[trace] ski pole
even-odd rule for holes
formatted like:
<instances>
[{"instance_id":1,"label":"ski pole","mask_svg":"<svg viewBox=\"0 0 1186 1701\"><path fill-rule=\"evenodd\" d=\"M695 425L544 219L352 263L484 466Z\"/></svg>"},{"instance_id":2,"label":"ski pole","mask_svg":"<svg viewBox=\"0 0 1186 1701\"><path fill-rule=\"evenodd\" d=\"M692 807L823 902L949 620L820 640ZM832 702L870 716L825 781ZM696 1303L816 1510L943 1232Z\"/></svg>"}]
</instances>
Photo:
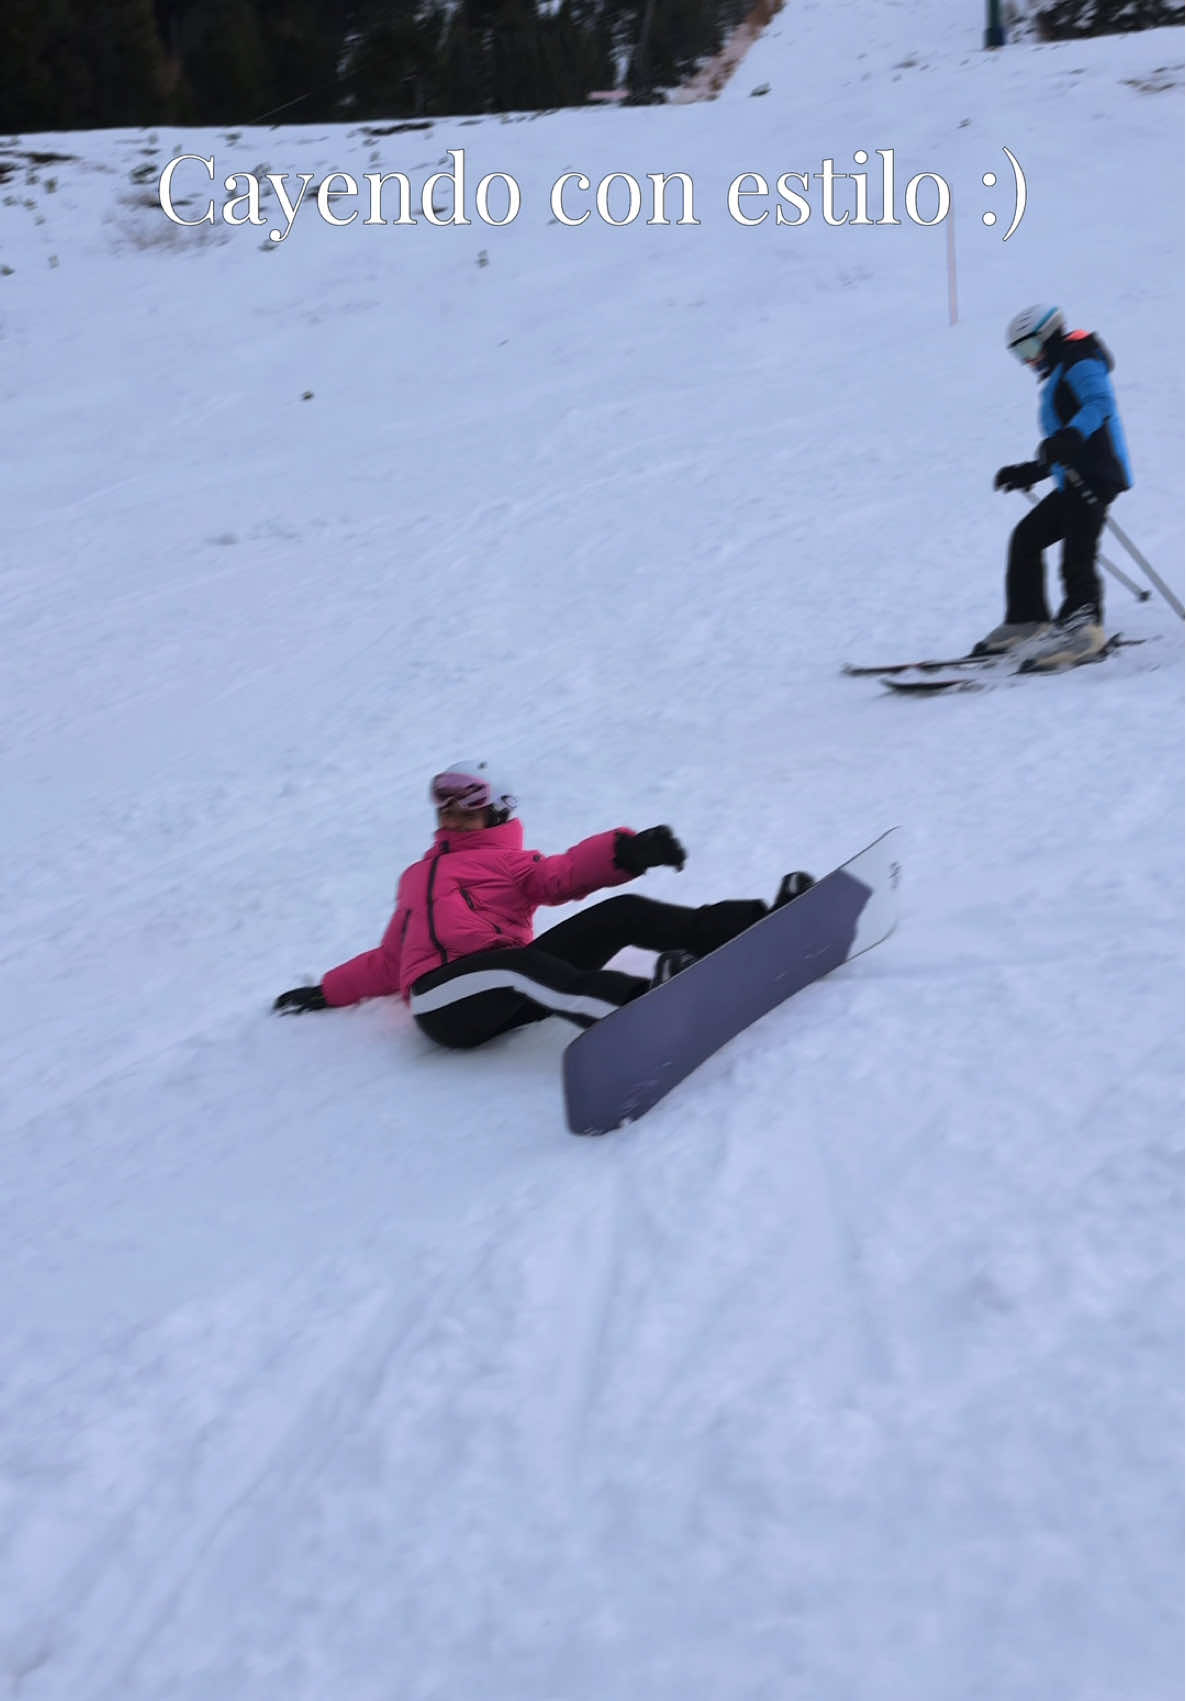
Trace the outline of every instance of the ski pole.
<instances>
[{"instance_id":1,"label":"ski pole","mask_svg":"<svg viewBox=\"0 0 1186 1701\"><path fill-rule=\"evenodd\" d=\"M1150 564L1116 523L1105 513L1104 522L1123 545L1180 618L1186 619L1186 608L1155 571ZM1099 506L1098 500L1073 468L1065 468L1068 478L1083 498L1093 509Z\"/></svg>"},{"instance_id":2,"label":"ski pole","mask_svg":"<svg viewBox=\"0 0 1186 1701\"><path fill-rule=\"evenodd\" d=\"M1138 601L1149 601L1153 592L1138 585L1117 566L1101 553L1097 551L1097 558L1100 564L1122 584L1131 591ZM1031 505L1036 506L1039 500L1032 492L1027 490L1025 493Z\"/></svg>"}]
</instances>

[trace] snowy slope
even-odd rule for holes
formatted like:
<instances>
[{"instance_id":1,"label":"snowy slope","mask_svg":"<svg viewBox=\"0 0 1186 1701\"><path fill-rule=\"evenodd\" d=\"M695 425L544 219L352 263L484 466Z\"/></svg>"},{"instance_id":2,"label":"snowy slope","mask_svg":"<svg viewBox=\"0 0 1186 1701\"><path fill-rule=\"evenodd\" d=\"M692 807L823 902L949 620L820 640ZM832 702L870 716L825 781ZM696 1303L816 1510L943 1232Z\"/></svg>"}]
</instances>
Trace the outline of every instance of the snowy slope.
<instances>
[{"instance_id":1,"label":"snowy slope","mask_svg":"<svg viewBox=\"0 0 1186 1701\"><path fill-rule=\"evenodd\" d=\"M23 138L71 159L13 175L0 194L2 784L0 1491L0 1683L26 1701L899 1701L1162 1701L1181 1692L1182 623L1109 581L1109 626L1150 642L1075 676L941 702L895 701L839 664L960 649L999 619L1004 545L1023 500L991 493L994 467L1033 452L1036 399L1001 343L1016 308L1049 296L1110 342L1138 482L1115 516L1182 592L1181 32L982 54L975 7L816 3L784 10L716 103L440 124L375 139L349 127ZM772 892L786 867L826 870L894 823L903 827L903 919L894 939L746 1034L634 1130L591 1143L563 1133L557 1022L464 1058L431 1050L394 1003L278 1023L271 996L378 940L398 870L428 844L427 774L477 746L515 775L531 842L555 850L605 826L672 821L692 852L686 872L648 875L643 890L686 901ZM230 171L443 170L453 148L523 191L511 226L334 228L304 211L280 245L262 229L166 231L131 174L191 151ZM725 198L739 172L806 172L880 148L952 185L959 319L949 324L946 227L739 224ZM690 174L696 227L549 223L548 188L564 171ZM1009 147L1025 169L1030 206L1010 241Z\"/></svg>"}]
</instances>

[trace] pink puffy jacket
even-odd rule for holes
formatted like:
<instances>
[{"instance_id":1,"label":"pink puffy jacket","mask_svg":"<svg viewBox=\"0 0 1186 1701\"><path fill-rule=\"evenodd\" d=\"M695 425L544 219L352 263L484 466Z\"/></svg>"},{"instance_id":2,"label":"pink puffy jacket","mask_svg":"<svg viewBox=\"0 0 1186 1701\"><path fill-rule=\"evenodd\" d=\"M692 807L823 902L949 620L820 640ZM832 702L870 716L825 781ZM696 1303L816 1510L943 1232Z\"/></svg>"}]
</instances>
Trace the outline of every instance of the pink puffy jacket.
<instances>
[{"instance_id":1,"label":"pink puffy jacket","mask_svg":"<svg viewBox=\"0 0 1186 1701\"><path fill-rule=\"evenodd\" d=\"M523 824L515 818L499 826L458 833L439 828L430 851L401 874L394 913L379 945L324 974L321 984L329 1006L346 1006L364 999L398 993L407 1001L412 984L426 972L475 952L498 947L527 945L533 938L533 913L540 905L558 905L581 899L599 888L621 885L633 877L613 863L615 833L632 831L623 827L587 838L563 853L549 856L523 848Z\"/></svg>"}]
</instances>

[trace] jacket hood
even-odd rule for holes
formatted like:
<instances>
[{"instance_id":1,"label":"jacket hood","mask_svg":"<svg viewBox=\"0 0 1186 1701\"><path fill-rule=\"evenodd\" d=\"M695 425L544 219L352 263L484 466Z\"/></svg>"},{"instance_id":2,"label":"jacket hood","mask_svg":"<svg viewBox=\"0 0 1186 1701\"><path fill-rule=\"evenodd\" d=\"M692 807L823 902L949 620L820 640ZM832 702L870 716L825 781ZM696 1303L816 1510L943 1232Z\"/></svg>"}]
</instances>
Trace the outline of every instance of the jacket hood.
<instances>
[{"instance_id":1,"label":"jacket hood","mask_svg":"<svg viewBox=\"0 0 1186 1701\"><path fill-rule=\"evenodd\" d=\"M1083 330L1071 330L1058 339L1057 347L1051 350L1053 366L1066 365L1083 358L1093 358L1101 360L1110 373L1114 368L1115 362L1111 352L1096 333Z\"/></svg>"}]
</instances>

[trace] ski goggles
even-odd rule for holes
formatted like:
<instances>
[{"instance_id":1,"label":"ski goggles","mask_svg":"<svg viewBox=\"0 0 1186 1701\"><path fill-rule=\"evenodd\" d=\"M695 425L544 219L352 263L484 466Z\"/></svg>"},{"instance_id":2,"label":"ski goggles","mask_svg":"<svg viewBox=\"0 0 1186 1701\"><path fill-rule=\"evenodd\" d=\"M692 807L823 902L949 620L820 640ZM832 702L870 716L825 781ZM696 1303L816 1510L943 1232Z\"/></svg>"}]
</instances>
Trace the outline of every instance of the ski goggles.
<instances>
[{"instance_id":1,"label":"ski goggles","mask_svg":"<svg viewBox=\"0 0 1186 1701\"><path fill-rule=\"evenodd\" d=\"M1011 351L1022 364L1031 365L1042 357L1046 339L1038 334L1029 334L1010 345Z\"/></svg>"},{"instance_id":2,"label":"ski goggles","mask_svg":"<svg viewBox=\"0 0 1186 1701\"><path fill-rule=\"evenodd\" d=\"M452 807L475 811L488 807L493 799L492 785L486 779L459 771L447 771L433 776L430 787L430 797L437 809Z\"/></svg>"}]
</instances>

